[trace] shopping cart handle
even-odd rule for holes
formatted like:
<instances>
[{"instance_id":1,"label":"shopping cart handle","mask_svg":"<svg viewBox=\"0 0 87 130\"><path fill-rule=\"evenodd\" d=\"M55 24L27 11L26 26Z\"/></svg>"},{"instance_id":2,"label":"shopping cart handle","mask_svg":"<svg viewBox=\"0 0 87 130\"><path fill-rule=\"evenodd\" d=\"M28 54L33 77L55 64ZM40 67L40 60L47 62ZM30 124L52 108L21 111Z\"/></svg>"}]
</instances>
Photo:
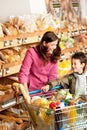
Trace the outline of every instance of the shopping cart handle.
<instances>
[{"instance_id":1,"label":"shopping cart handle","mask_svg":"<svg viewBox=\"0 0 87 130\"><path fill-rule=\"evenodd\" d=\"M34 94L42 92L42 90L36 90L29 92L29 94ZM48 91L52 90L55 90L61 88L61 86L56 86L52 88Z\"/></svg>"}]
</instances>

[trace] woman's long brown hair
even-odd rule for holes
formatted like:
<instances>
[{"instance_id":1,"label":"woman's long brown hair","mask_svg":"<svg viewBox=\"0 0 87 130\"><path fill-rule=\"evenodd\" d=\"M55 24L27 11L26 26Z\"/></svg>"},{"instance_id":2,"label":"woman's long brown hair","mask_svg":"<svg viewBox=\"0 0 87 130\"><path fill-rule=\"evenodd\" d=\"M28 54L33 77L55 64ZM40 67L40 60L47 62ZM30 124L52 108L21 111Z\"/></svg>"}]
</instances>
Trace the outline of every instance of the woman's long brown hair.
<instances>
[{"instance_id":1,"label":"woman's long brown hair","mask_svg":"<svg viewBox=\"0 0 87 130\"><path fill-rule=\"evenodd\" d=\"M50 42L52 42L58 40L58 42L56 48L57 49L54 49L53 53L50 58L51 62L56 63L54 62L58 62L56 61L60 58L61 50L59 46L59 42L60 40L54 32L50 31L49 31L45 33L42 38L40 43L36 48L39 55L39 56L43 58L45 62L46 60L46 62L50 59L47 57L47 53L48 49L46 46L44 46L43 42L45 41L46 44Z\"/></svg>"}]
</instances>

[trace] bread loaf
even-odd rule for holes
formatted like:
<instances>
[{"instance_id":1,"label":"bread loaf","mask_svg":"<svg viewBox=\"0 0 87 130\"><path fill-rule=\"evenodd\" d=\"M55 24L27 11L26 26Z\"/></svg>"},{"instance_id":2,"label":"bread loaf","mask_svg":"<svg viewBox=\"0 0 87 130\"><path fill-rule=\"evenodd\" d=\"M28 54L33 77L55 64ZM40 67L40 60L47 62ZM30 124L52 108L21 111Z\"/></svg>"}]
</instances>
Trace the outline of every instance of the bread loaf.
<instances>
[{"instance_id":1,"label":"bread loaf","mask_svg":"<svg viewBox=\"0 0 87 130\"><path fill-rule=\"evenodd\" d=\"M6 63L7 63L7 59L5 58L3 53L1 51L0 54L0 60L1 60Z\"/></svg>"},{"instance_id":2,"label":"bread loaf","mask_svg":"<svg viewBox=\"0 0 87 130\"><path fill-rule=\"evenodd\" d=\"M18 33L17 29L15 27L11 26L9 26L8 29L10 33L10 35L17 35Z\"/></svg>"},{"instance_id":3,"label":"bread loaf","mask_svg":"<svg viewBox=\"0 0 87 130\"><path fill-rule=\"evenodd\" d=\"M20 56L17 51L11 48L12 49L6 49L1 51L2 55L3 55L3 59L5 59L6 63L13 63L19 61L20 61L21 57L20 59Z\"/></svg>"},{"instance_id":4,"label":"bread loaf","mask_svg":"<svg viewBox=\"0 0 87 130\"><path fill-rule=\"evenodd\" d=\"M10 30L9 32L8 27L7 29L3 23L2 25L2 29L4 34L7 35L11 35Z\"/></svg>"},{"instance_id":5,"label":"bread loaf","mask_svg":"<svg viewBox=\"0 0 87 130\"><path fill-rule=\"evenodd\" d=\"M0 115L0 119L8 119L10 121L14 121L18 123L23 123L23 122L20 118L16 118L12 116L8 116L1 114Z\"/></svg>"}]
</instances>

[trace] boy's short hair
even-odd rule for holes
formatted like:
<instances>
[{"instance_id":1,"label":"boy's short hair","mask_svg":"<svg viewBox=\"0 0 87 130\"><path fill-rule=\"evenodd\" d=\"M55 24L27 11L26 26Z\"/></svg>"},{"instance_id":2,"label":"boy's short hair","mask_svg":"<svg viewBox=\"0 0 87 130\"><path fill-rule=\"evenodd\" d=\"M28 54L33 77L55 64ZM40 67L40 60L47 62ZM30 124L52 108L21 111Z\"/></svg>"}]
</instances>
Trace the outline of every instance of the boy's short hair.
<instances>
[{"instance_id":1,"label":"boy's short hair","mask_svg":"<svg viewBox=\"0 0 87 130\"><path fill-rule=\"evenodd\" d=\"M75 58L73 59L79 59L81 63L87 63L87 58L85 53L81 52L77 52L73 54L71 58L71 59Z\"/></svg>"}]
</instances>

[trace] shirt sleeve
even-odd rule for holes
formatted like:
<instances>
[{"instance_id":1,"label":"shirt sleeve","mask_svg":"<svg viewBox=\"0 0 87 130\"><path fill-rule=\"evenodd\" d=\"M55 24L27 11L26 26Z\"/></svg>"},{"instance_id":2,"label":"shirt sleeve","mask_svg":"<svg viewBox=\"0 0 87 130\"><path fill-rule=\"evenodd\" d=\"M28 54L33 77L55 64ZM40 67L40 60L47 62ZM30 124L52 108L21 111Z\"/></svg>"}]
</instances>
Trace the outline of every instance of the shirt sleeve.
<instances>
[{"instance_id":1,"label":"shirt sleeve","mask_svg":"<svg viewBox=\"0 0 87 130\"><path fill-rule=\"evenodd\" d=\"M64 77L60 79L51 80L46 84L50 85L50 88L55 87L53 86L59 85L65 88L65 89L69 87L69 84L68 79L69 75L68 75L64 76Z\"/></svg>"},{"instance_id":2,"label":"shirt sleeve","mask_svg":"<svg viewBox=\"0 0 87 130\"><path fill-rule=\"evenodd\" d=\"M26 53L26 54L23 61L19 72L19 77L18 75L19 81L20 83L24 83L28 81L28 77L30 73L30 69L33 61L32 62L32 57L30 52L29 49Z\"/></svg>"}]
</instances>

